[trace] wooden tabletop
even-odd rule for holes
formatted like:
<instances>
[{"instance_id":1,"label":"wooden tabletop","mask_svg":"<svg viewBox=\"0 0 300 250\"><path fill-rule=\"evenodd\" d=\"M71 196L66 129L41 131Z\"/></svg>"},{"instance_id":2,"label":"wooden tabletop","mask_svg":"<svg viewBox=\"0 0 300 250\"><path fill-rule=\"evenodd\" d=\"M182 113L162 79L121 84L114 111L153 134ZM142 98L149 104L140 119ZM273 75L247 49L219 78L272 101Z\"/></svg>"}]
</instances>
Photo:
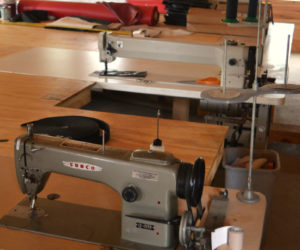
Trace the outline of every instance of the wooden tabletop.
<instances>
[{"instance_id":1,"label":"wooden tabletop","mask_svg":"<svg viewBox=\"0 0 300 250\"><path fill-rule=\"evenodd\" d=\"M212 65L172 62L166 62L126 58L119 58L109 65L109 70L128 70L147 71L148 75L145 82L134 79L129 79L109 77L102 77L100 78L89 75L94 71L104 69L104 64L99 62L98 47L98 33L76 32L56 30L50 30L39 27L32 27L0 24L0 32L1 36L0 47L0 57L6 57L0 60L0 72L11 72L36 75L60 77L70 79L96 81L98 88L118 91L151 94L185 98L194 99L199 99L202 91L210 87L205 85L197 84L189 84L177 83L189 81L194 82L198 79L202 79L208 77L215 77L220 78L221 74L221 70L218 66ZM215 34L208 34L196 33L191 35L160 38L175 41L215 45L219 45L223 43L223 36ZM284 95L264 95L257 98L258 103L273 105L281 105L285 102ZM27 62L22 59L26 53L28 60L28 65L33 65L30 69L21 66ZM61 57L58 57L51 53L51 49L60 49ZM41 68L40 57L46 64ZM70 63L70 58L74 58L73 63ZM63 63L64 67L59 66ZM52 64L57 67L51 67Z\"/></svg>"},{"instance_id":2,"label":"wooden tabletop","mask_svg":"<svg viewBox=\"0 0 300 250\"><path fill-rule=\"evenodd\" d=\"M92 83L86 82L46 77L41 77L21 75L5 73L1 73L0 76L0 132L1 138L6 138L10 141L0 143L0 155L13 157L13 142L16 137L26 131L20 127L20 124L50 116L69 115L79 115L95 117L105 121L111 126L111 139L107 145L116 147L132 149L149 147L156 135L156 120L151 118L107 113L89 111L56 106L73 96L80 91L90 87ZM224 139L227 133L228 128L221 126L161 119L160 134L167 151L174 153L174 155L184 161L193 162L198 156L203 156L206 162L207 174L207 185L211 182L217 167L218 162L222 156Z\"/></svg>"},{"instance_id":3,"label":"wooden tabletop","mask_svg":"<svg viewBox=\"0 0 300 250\"><path fill-rule=\"evenodd\" d=\"M62 115L83 115L90 116L105 120L111 125L112 137L110 142L111 146L133 149L138 148L148 148L155 136L155 121L150 118L146 118L88 111L65 108L60 106L75 106L69 104L70 99L76 99L76 95L92 87L92 82L71 80L58 78L33 76L7 73L0 73L0 117L1 121L0 125L1 137L10 139L8 143L0 143L0 155L12 156L12 144L15 137L25 131L20 128L19 124L49 116ZM223 142L227 132L227 128L218 126L166 120L162 120L160 133L167 151L173 152L176 156L185 161L194 161L197 156L206 155L207 169L215 168L218 161L222 154ZM97 50L98 34L92 33L42 29L38 27L31 27L4 25L0 24L0 58L13 53L24 51L30 48L43 47L82 50ZM208 176L207 183L211 181L214 174L207 171Z\"/></svg>"}]
</instances>

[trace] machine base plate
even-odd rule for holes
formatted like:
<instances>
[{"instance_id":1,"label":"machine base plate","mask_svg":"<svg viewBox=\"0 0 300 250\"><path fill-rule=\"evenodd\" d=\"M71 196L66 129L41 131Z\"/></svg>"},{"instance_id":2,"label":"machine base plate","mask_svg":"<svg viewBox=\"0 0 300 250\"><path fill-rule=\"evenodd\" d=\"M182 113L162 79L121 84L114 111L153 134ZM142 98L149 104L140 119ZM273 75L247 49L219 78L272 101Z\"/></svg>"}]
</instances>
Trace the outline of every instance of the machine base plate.
<instances>
[{"instance_id":1,"label":"machine base plate","mask_svg":"<svg viewBox=\"0 0 300 250\"><path fill-rule=\"evenodd\" d=\"M121 212L100 208L92 207L53 200L38 198L36 202L36 213L32 214L29 205L28 199L22 200L19 204L0 219L0 226L12 229L19 230L72 240L98 245L106 246L121 249L137 249L166 250L166 248L161 248L129 242L121 239Z\"/></svg>"}]
</instances>

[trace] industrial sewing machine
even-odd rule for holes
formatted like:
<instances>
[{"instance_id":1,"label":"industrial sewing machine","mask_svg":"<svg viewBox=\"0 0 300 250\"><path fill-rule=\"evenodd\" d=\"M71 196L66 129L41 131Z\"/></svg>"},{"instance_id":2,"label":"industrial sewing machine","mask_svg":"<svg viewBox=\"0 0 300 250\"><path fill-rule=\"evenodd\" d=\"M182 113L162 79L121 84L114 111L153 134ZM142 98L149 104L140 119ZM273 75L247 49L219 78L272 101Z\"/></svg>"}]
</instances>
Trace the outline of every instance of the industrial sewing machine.
<instances>
[{"instance_id":1,"label":"industrial sewing machine","mask_svg":"<svg viewBox=\"0 0 300 250\"><path fill-rule=\"evenodd\" d=\"M112 75L108 68L109 63L119 57L180 62L187 63L204 64L217 65L221 70L221 87L226 83L227 88L236 88L243 89L252 88L254 77L255 55L256 48L253 46L246 46L235 41L228 41L226 45L218 45L195 43L174 42L156 39L139 38L135 38L104 33L100 33L98 46L99 44L100 61L105 64L105 70L99 73L103 76L108 75ZM251 111L251 107L248 103L230 104L220 104L204 100L200 100L200 110L206 112L205 121L221 124L231 125L234 129L230 140L241 131L244 125L250 117ZM268 116L269 110L268 106L262 106L259 112L261 119L259 123L262 128L256 135L262 139L256 141L262 141L263 145L266 140L266 136L268 132L269 120ZM200 84L194 84L192 87L199 95L191 93L189 96L185 93L180 97L195 99L196 97L199 101L201 90L217 87ZM144 84L149 86L154 85L158 87L165 82L148 81L146 79ZM143 84L140 73L133 72L140 82ZM267 78L267 74L263 74L261 84L263 85ZM180 83L175 83L168 83L168 86L174 85L175 90ZM189 84L182 83L181 88L185 87L189 90ZM122 76L122 72L112 71L117 76ZM261 58L264 51L260 51ZM234 141L238 140L234 138Z\"/></svg>"},{"instance_id":2,"label":"industrial sewing machine","mask_svg":"<svg viewBox=\"0 0 300 250\"><path fill-rule=\"evenodd\" d=\"M204 182L204 161L200 158L196 160L194 165L182 162L169 153L146 150L138 150L132 151L76 141L60 137L53 137L45 135L26 134L17 138L15 142L15 163L18 182L22 192L28 195L30 203L22 207L23 217L25 208L25 218L30 221L29 226L38 223L38 228L33 227L25 230L34 231L50 235L56 235L53 231L46 229L48 222L43 223L39 220L47 213L51 216L51 211L42 211L40 206L36 204L37 196L44 188L51 173L53 172L103 183L114 189L120 195L122 200L121 223L121 239L117 237L117 242L109 242L112 246L127 247L137 249L146 249L147 245L152 247L175 248L178 243L178 227L180 220L177 210L177 198L186 199L188 206L199 206ZM109 225L104 225L103 221L99 221L103 232L110 229L113 219ZM64 235L65 238L73 238L68 235ZM99 242L104 245L108 242ZM56 218L56 224L60 218Z\"/></svg>"},{"instance_id":3,"label":"industrial sewing machine","mask_svg":"<svg viewBox=\"0 0 300 250\"><path fill-rule=\"evenodd\" d=\"M176 62L202 64L215 65L221 68L222 79L221 86L225 84L230 88L251 88L254 75L253 71L255 64L255 45L250 45L240 41L238 37L229 41L224 44L211 44L200 41L194 42L182 42L158 39L154 38L140 38L117 35L100 31L98 45L100 61L105 64L105 70L99 74L103 76L122 76L121 72L108 70L108 64L112 62L118 57L125 58L143 59ZM253 30L257 35L257 0L251 0L249 4L248 16L248 20L252 20L251 22L239 24L236 18L238 1L234 1L228 0L227 5L226 18L219 20L217 16L217 23L222 21L232 27L247 28L251 27L253 29L249 37L253 36ZM261 65L264 45L268 31L268 25L270 21L273 21L270 12L271 9L267 3L264 4L264 13L259 17L260 21L259 31L263 34L260 42L261 48L259 52L259 62ZM132 74L131 76L141 76Z\"/></svg>"},{"instance_id":4,"label":"industrial sewing machine","mask_svg":"<svg viewBox=\"0 0 300 250\"><path fill-rule=\"evenodd\" d=\"M243 46L233 42L227 47L228 59L228 69L224 70L224 45L215 45L196 43L189 43L168 41L156 39L142 38L136 38L111 34L103 32L99 34L98 46L99 50L100 62L104 62L106 70L101 72L101 75L112 75L108 69L107 65L119 57L141 59L177 62L215 65L221 67L223 77L226 77L228 84L232 87L244 88L246 86L245 77L246 71L248 70L247 65L248 58L252 56L249 47Z\"/></svg>"},{"instance_id":5,"label":"industrial sewing machine","mask_svg":"<svg viewBox=\"0 0 300 250\"><path fill-rule=\"evenodd\" d=\"M186 63L205 64L218 66L221 70L221 82L220 86L210 86L203 84L194 84L193 90L198 91L198 95L190 92L190 94L182 93L175 96L193 99L199 99L202 91L206 89L222 87L244 89L251 89L253 85L255 76L256 48L255 44L249 45L237 40L227 40L222 44L206 44L199 41L196 43L192 43L173 41L169 41L162 39L138 38L116 35L102 32L99 36L98 44L100 61L105 64L105 70L98 73L102 76L126 76L137 77L142 84L144 80L140 79L146 76L146 72L141 72L129 71L124 72L115 70L111 72L108 68L109 64L119 58L128 58L154 60ZM230 104L221 104L201 99L199 106L200 110L206 112L206 114L203 121L229 125L233 128L232 134L228 139L232 141L232 145L236 144L245 124L250 120L251 115L251 107L248 103ZM269 23L272 19L269 12L269 6L266 2L264 6L264 12L259 19L261 23L259 27L262 37L259 42L258 57L259 65L262 64ZM257 134L257 144L263 147L265 145L269 126L269 106L262 105L259 110L259 123L260 129ZM267 79L274 81L274 79L268 79L267 71L263 67L259 76L259 85L261 86L267 83ZM229 26L236 27L251 27L255 30L258 26L257 22L251 23L228 23ZM160 81L154 81L146 79L144 84L150 86L153 84L158 87L166 82ZM256 10L253 4L254 0L249 6L253 20L256 19ZM177 90L179 82L168 82L169 86L173 86ZM234 7L233 1L227 1ZM229 13L234 16L234 10ZM184 83L182 83L180 88L184 88ZM190 90L187 83L185 87Z\"/></svg>"}]
</instances>

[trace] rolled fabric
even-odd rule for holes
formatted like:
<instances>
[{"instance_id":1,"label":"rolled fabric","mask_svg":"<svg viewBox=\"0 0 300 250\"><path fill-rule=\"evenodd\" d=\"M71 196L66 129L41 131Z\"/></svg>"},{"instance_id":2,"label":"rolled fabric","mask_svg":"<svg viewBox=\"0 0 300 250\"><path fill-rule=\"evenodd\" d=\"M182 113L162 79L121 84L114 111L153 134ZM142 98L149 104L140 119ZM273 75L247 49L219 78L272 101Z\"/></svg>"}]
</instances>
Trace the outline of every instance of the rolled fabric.
<instances>
[{"instance_id":1,"label":"rolled fabric","mask_svg":"<svg viewBox=\"0 0 300 250\"><path fill-rule=\"evenodd\" d=\"M155 6L136 6L141 12L141 18L140 16L139 24L145 24L150 25L152 26L157 24L159 19L159 15L158 8Z\"/></svg>"},{"instance_id":2,"label":"rolled fabric","mask_svg":"<svg viewBox=\"0 0 300 250\"><path fill-rule=\"evenodd\" d=\"M88 3L72 2L50 1L21 0L20 0L18 6L18 14L24 11L35 10L47 10L49 14L58 18L75 15L85 17L96 19L105 20L112 22L120 22L125 25L142 24L153 25L157 24L159 16L158 10L156 6L134 6L130 4L126 3Z\"/></svg>"},{"instance_id":3,"label":"rolled fabric","mask_svg":"<svg viewBox=\"0 0 300 250\"><path fill-rule=\"evenodd\" d=\"M228 244L231 250L242 250L243 248L243 242L244 232L242 228L237 227L233 226L234 227L229 228L228 233Z\"/></svg>"},{"instance_id":4,"label":"rolled fabric","mask_svg":"<svg viewBox=\"0 0 300 250\"><path fill-rule=\"evenodd\" d=\"M112 3L104 2L100 4L102 4L112 13L118 18L119 22L120 22L125 25L137 24L139 21L141 14L137 7L134 6L130 4L116 3Z\"/></svg>"}]
</instances>

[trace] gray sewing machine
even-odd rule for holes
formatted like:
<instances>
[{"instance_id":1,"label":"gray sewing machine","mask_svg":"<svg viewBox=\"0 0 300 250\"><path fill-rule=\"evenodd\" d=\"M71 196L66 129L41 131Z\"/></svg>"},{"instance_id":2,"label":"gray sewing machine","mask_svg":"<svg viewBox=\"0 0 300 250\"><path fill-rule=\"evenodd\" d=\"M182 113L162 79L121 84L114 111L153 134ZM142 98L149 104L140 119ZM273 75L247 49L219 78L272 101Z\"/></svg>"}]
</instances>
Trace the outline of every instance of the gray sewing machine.
<instances>
[{"instance_id":1,"label":"gray sewing machine","mask_svg":"<svg viewBox=\"0 0 300 250\"><path fill-rule=\"evenodd\" d=\"M186 199L188 206L197 206L201 198L204 178L204 162L200 157L194 165L182 162L169 153L144 150L137 150L133 151L109 147L104 148L99 145L76 141L64 138L44 135L33 135L29 134L18 137L15 142L15 162L17 177L22 192L28 195L30 202L27 206L29 212L27 218L30 222L28 228L20 228L24 230L61 237L54 232L45 228L48 222L43 221L43 213L38 212L39 206L36 199L38 194L43 190L51 173L53 172L103 183L112 188L121 195L122 202L121 221L121 237L118 242L108 243L115 246L128 248L128 241L130 248L139 249L146 249L145 246L168 248L175 248L178 242L178 235L177 231L180 219L177 213L177 201L178 197ZM11 221L9 216L0 221L10 227L18 228L16 220ZM106 232L111 225L102 225L102 230ZM62 237L90 241L67 235ZM39 222L37 228L30 228L35 222ZM89 241L96 244L108 244L107 242L101 242ZM52 212L44 208L50 217ZM33 217L33 213L40 214ZM22 206L24 215L24 204ZM104 223L100 220L98 224ZM19 217L14 214L14 218ZM56 218L56 223L60 219ZM144 244L142 248L139 244Z\"/></svg>"}]
</instances>

